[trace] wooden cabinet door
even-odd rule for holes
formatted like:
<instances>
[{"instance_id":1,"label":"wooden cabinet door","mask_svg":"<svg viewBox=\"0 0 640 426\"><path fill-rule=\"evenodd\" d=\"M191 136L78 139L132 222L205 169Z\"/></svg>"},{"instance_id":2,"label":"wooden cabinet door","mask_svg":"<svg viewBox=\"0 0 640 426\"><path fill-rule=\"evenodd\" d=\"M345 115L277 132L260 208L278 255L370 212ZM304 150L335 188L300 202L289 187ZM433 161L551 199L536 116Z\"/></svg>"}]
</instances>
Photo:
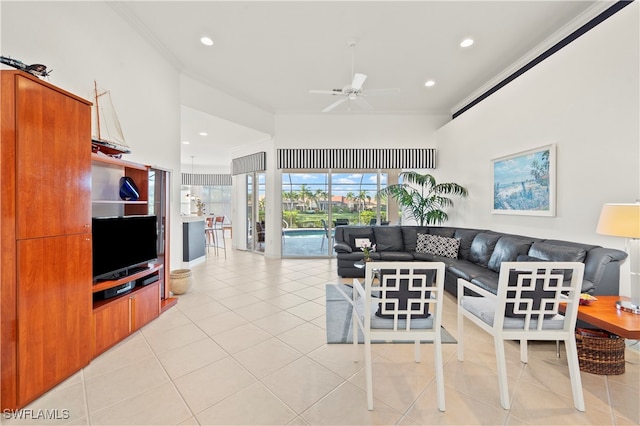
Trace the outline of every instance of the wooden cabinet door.
<instances>
[{"instance_id":1,"label":"wooden cabinet door","mask_svg":"<svg viewBox=\"0 0 640 426\"><path fill-rule=\"evenodd\" d=\"M17 338L18 404L25 404L88 364L91 356L92 328L92 316L91 283L92 279L91 258L91 234L77 234L75 235L33 239L19 241L17 245Z\"/></svg>"},{"instance_id":2,"label":"wooden cabinet door","mask_svg":"<svg viewBox=\"0 0 640 426\"><path fill-rule=\"evenodd\" d=\"M96 356L128 336L131 332L131 313L132 299L127 295L111 301L94 310L95 340L94 356Z\"/></svg>"},{"instance_id":3,"label":"wooden cabinet door","mask_svg":"<svg viewBox=\"0 0 640 426\"><path fill-rule=\"evenodd\" d=\"M90 232L91 206L91 117L90 104L62 91L58 91L45 84L16 74L16 95L15 99L16 129L16 207L17 239Z\"/></svg>"},{"instance_id":4,"label":"wooden cabinet door","mask_svg":"<svg viewBox=\"0 0 640 426\"><path fill-rule=\"evenodd\" d=\"M155 282L135 292L134 299L132 321L132 329L137 330L146 324L159 316L160 308L160 303L159 282Z\"/></svg>"}]
</instances>

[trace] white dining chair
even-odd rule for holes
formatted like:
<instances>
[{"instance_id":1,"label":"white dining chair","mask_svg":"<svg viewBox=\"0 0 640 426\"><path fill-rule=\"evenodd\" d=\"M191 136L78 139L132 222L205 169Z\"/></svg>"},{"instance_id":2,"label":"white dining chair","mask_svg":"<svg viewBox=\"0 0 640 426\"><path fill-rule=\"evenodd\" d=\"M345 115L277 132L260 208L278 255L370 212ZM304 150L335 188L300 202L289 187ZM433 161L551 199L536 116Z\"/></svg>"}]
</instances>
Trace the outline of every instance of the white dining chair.
<instances>
[{"instance_id":1,"label":"white dining chair","mask_svg":"<svg viewBox=\"0 0 640 426\"><path fill-rule=\"evenodd\" d=\"M510 409L504 340L515 340L520 342L520 358L522 363L527 363L527 341L534 340L563 341L565 345L575 408L580 411L585 410L575 335L575 328L585 264L578 262L503 262L500 269L497 295L463 279L458 279L458 340L457 354L459 362L464 360L464 319L469 320L493 337L495 347L501 405L505 409ZM565 315L558 314L558 310L560 303L566 303Z\"/></svg>"},{"instance_id":2,"label":"white dining chair","mask_svg":"<svg viewBox=\"0 0 640 426\"><path fill-rule=\"evenodd\" d=\"M353 293L350 298L353 303L352 318L354 353L357 361L358 337L358 330L362 331L364 339L367 404L369 410L373 410L373 387L371 345L371 341L413 341L415 346L415 361L420 362L420 342L433 342L438 409L445 412L445 399L441 331L445 263L439 262L366 262L364 283L357 279L353 279Z\"/></svg>"}]
</instances>

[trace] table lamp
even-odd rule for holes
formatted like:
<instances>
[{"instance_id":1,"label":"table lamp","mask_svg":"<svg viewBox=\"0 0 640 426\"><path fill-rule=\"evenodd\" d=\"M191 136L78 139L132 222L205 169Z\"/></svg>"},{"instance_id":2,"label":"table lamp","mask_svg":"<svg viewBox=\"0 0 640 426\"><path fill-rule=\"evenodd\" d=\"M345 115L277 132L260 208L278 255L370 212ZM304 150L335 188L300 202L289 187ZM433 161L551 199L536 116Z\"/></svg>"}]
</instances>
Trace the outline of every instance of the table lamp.
<instances>
[{"instance_id":1,"label":"table lamp","mask_svg":"<svg viewBox=\"0 0 640 426\"><path fill-rule=\"evenodd\" d=\"M640 314L640 202L633 204L607 204L603 205L596 232L600 234L623 237L627 238L627 249L629 254L630 270L631 274L630 279L630 291L631 301L617 301L615 306L619 309L637 314Z\"/></svg>"}]
</instances>

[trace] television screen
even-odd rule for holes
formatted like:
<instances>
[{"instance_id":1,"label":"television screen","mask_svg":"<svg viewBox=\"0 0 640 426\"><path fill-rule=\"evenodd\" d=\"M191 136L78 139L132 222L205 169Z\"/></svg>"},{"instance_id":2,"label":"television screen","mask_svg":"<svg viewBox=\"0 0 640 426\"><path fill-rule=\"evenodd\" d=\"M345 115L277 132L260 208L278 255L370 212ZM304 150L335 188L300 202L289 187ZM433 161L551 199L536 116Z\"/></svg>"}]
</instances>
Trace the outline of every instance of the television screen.
<instances>
[{"instance_id":1,"label":"television screen","mask_svg":"<svg viewBox=\"0 0 640 426\"><path fill-rule=\"evenodd\" d=\"M96 217L92 218L93 248L93 275L94 281L102 279L114 279L132 273L131 269L157 259L157 216L143 216Z\"/></svg>"}]
</instances>

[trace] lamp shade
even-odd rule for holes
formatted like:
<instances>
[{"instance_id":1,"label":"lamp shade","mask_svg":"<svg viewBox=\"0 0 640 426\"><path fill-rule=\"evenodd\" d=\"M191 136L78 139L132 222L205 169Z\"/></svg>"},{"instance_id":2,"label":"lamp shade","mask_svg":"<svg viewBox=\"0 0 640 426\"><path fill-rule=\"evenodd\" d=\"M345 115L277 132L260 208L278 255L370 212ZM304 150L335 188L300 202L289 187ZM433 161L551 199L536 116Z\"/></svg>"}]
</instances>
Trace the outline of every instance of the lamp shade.
<instances>
[{"instance_id":1,"label":"lamp shade","mask_svg":"<svg viewBox=\"0 0 640 426\"><path fill-rule=\"evenodd\" d=\"M597 227L596 232L600 234L615 236L630 238L640 238L640 202L633 204L607 204L603 205Z\"/></svg>"}]
</instances>

